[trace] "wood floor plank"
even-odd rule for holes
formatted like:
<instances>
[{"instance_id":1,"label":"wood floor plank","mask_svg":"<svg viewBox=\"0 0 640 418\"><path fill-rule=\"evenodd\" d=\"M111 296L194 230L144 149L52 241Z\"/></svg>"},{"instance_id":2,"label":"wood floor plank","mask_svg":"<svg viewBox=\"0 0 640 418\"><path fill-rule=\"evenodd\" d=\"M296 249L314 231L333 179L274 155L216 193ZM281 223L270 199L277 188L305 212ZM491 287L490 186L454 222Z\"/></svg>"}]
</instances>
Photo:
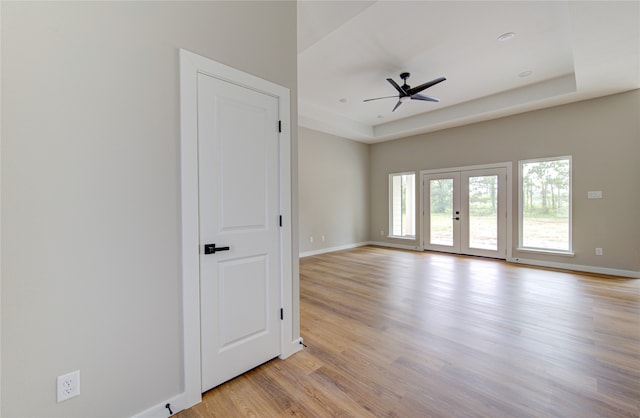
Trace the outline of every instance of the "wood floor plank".
<instances>
[{"instance_id":1,"label":"wood floor plank","mask_svg":"<svg viewBox=\"0 0 640 418\"><path fill-rule=\"evenodd\" d=\"M204 394L202 403L177 415L183 418L225 417L276 417L280 416L335 417L640 417L640 280L514 265L501 261L428 252L405 251L370 246L302 258L300 264L301 335L308 347L286 360L275 359Z\"/></svg>"}]
</instances>

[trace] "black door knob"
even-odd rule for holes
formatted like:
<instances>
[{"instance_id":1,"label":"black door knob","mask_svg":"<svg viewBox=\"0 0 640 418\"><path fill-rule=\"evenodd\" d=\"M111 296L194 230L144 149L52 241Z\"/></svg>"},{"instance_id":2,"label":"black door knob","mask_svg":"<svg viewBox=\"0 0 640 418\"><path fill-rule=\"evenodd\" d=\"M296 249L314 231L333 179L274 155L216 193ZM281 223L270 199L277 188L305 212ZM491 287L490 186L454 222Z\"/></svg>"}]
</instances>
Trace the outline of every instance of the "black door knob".
<instances>
[{"instance_id":1,"label":"black door knob","mask_svg":"<svg viewBox=\"0 0 640 418\"><path fill-rule=\"evenodd\" d=\"M215 243L211 244L205 244L204 247L204 254L212 254L218 251L229 251L231 247L225 246L227 247L216 247Z\"/></svg>"}]
</instances>

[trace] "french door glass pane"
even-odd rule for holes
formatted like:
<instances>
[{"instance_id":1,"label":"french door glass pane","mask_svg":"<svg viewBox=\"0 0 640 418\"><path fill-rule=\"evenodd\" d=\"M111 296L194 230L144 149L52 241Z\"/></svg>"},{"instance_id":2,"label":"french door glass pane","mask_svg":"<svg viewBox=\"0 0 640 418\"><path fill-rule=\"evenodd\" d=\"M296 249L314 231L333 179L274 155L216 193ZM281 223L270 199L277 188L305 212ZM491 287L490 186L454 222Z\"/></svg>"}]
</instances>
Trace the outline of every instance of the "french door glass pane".
<instances>
[{"instance_id":1,"label":"french door glass pane","mask_svg":"<svg viewBox=\"0 0 640 418\"><path fill-rule=\"evenodd\" d=\"M469 247L478 249L497 250L498 240L498 222L497 215L498 175L489 175L487 176L481 176L469 177Z\"/></svg>"},{"instance_id":2,"label":"french door glass pane","mask_svg":"<svg viewBox=\"0 0 640 418\"><path fill-rule=\"evenodd\" d=\"M454 246L453 223L453 179L439 179L435 180L430 180L430 244Z\"/></svg>"}]
</instances>

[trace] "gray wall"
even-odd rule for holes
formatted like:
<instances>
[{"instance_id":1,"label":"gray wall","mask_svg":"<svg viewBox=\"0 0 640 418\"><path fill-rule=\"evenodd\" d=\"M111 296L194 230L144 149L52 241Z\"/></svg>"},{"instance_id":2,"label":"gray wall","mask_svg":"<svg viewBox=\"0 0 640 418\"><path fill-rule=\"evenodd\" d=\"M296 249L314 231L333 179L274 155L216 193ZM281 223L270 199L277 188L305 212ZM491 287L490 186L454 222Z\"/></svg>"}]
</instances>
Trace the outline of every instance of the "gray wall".
<instances>
[{"instance_id":1,"label":"gray wall","mask_svg":"<svg viewBox=\"0 0 640 418\"><path fill-rule=\"evenodd\" d=\"M292 89L293 159L297 154L296 2L1 2L2 78L2 185L2 326L1 415L8 417L131 416L183 391L179 219L179 93L178 48L184 48ZM77 369L81 371L81 396L59 404L55 401L55 376ZM297 174L294 161L293 201L297 201ZM294 225L294 245L297 249L297 229Z\"/></svg>"},{"instance_id":2,"label":"gray wall","mask_svg":"<svg viewBox=\"0 0 640 418\"><path fill-rule=\"evenodd\" d=\"M640 271L640 128L640 89L629 92L436 132L372 145L370 166L371 174L370 226L369 235L372 240L405 245L419 245L416 241L397 240L380 237L379 230L388 230L388 173L442 168L513 161L513 256L544 261L635 271ZM517 183L518 160L557 156L573 155L573 245L576 257L567 257L518 252ZM587 192L591 190L602 190L604 199L587 200ZM603 247L604 256L595 256L595 247Z\"/></svg>"},{"instance_id":3,"label":"gray wall","mask_svg":"<svg viewBox=\"0 0 640 418\"><path fill-rule=\"evenodd\" d=\"M368 241L369 167L369 146L364 144L301 127L299 133L299 232L300 253L304 253L345 246ZM314 237L314 242L310 243L310 237Z\"/></svg>"}]
</instances>

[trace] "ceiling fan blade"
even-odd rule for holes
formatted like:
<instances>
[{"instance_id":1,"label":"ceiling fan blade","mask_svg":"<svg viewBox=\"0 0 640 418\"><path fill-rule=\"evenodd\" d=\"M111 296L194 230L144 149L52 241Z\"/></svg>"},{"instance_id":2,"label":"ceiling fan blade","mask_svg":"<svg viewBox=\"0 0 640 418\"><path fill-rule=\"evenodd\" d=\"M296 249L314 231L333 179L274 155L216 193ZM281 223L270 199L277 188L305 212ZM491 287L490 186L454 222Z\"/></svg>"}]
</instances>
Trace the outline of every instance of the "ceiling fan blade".
<instances>
[{"instance_id":1,"label":"ceiling fan blade","mask_svg":"<svg viewBox=\"0 0 640 418\"><path fill-rule=\"evenodd\" d=\"M408 94L405 90L400 87L393 79L389 78L387 78L387 81L399 92L401 96L407 96Z\"/></svg>"},{"instance_id":2,"label":"ceiling fan blade","mask_svg":"<svg viewBox=\"0 0 640 418\"><path fill-rule=\"evenodd\" d=\"M376 100L390 98L395 98L399 97L396 95L392 95L394 96L389 96L374 98L362 100L365 102Z\"/></svg>"},{"instance_id":3,"label":"ceiling fan blade","mask_svg":"<svg viewBox=\"0 0 640 418\"><path fill-rule=\"evenodd\" d=\"M396 110L402 103L402 101L398 101L394 108L393 108L392 112Z\"/></svg>"},{"instance_id":4,"label":"ceiling fan blade","mask_svg":"<svg viewBox=\"0 0 640 418\"><path fill-rule=\"evenodd\" d=\"M418 86L409 89L407 92L408 95L412 96L434 85L446 80L446 78L444 77L440 77L433 80Z\"/></svg>"},{"instance_id":5,"label":"ceiling fan blade","mask_svg":"<svg viewBox=\"0 0 640 418\"><path fill-rule=\"evenodd\" d=\"M411 99L426 101L435 102L439 102L441 101L437 98L420 94L415 94L411 96Z\"/></svg>"}]
</instances>

